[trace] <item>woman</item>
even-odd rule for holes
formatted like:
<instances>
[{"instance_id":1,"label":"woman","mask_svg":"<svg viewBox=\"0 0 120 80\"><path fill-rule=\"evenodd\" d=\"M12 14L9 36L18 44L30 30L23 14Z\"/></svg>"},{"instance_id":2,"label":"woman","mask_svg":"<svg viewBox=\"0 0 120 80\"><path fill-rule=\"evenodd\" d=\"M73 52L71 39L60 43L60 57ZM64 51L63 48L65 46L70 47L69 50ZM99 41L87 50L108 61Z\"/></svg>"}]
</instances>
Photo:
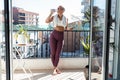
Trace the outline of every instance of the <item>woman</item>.
<instances>
[{"instance_id":1,"label":"woman","mask_svg":"<svg viewBox=\"0 0 120 80\"><path fill-rule=\"evenodd\" d=\"M56 74L60 74L61 72L58 68L58 64L61 51L63 45L64 31L65 30L67 29L68 22L66 18L63 14L65 10L66 9L62 6L59 6L57 10L57 14L53 16L52 16L55 11L53 10L51 10L51 12L48 17L47 16L46 23L54 22L53 23L53 25L54 29L50 36L50 43L51 57L52 63L54 67L53 75L54 74L55 75Z\"/></svg>"}]
</instances>

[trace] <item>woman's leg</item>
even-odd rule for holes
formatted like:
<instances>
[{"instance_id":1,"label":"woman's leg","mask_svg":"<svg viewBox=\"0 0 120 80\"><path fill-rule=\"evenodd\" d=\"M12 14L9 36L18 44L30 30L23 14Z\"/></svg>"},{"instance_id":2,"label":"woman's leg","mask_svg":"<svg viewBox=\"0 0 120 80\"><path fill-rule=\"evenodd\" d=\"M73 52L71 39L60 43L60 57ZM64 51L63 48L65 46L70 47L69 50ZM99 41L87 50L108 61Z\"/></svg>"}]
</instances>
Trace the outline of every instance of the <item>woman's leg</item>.
<instances>
[{"instance_id":1,"label":"woman's leg","mask_svg":"<svg viewBox=\"0 0 120 80\"><path fill-rule=\"evenodd\" d=\"M57 42L57 47L55 57L55 62L54 63L56 68L58 65L59 60L62 47L63 41L62 42L61 40Z\"/></svg>"},{"instance_id":2,"label":"woman's leg","mask_svg":"<svg viewBox=\"0 0 120 80\"><path fill-rule=\"evenodd\" d=\"M55 56L55 62L56 72L59 74L62 72L57 68L59 61L61 51L63 43L63 41L58 41L57 46L57 48Z\"/></svg>"},{"instance_id":3,"label":"woman's leg","mask_svg":"<svg viewBox=\"0 0 120 80\"><path fill-rule=\"evenodd\" d=\"M57 40L55 39L53 34L51 34L50 37L50 46L51 56L51 60L54 67L55 67L55 63L54 65L55 61L55 57L57 46Z\"/></svg>"},{"instance_id":4,"label":"woman's leg","mask_svg":"<svg viewBox=\"0 0 120 80\"><path fill-rule=\"evenodd\" d=\"M53 74L55 74L60 73L59 69L57 67L58 64L61 51L63 42L63 33L55 31L51 34L50 39L50 45L51 53L51 57L54 68Z\"/></svg>"}]
</instances>

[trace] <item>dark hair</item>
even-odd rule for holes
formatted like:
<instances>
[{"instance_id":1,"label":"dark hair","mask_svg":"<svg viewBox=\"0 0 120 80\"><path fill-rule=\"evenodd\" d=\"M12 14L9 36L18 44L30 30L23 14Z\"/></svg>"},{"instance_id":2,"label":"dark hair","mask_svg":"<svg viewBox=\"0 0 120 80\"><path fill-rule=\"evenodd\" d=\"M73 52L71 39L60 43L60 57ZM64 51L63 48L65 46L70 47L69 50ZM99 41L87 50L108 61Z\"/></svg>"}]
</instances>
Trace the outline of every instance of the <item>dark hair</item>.
<instances>
[{"instance_id":1,"label":"dark hair","mask_svg":"<svg viewBox=\"0 0 120 80\"><path fill-rule=\"evenodd\" d=\"M65 11L65 8L64 7L60 5L59 7L58 5L58 11L60 9Z\"/></svg>"}]
</instances>

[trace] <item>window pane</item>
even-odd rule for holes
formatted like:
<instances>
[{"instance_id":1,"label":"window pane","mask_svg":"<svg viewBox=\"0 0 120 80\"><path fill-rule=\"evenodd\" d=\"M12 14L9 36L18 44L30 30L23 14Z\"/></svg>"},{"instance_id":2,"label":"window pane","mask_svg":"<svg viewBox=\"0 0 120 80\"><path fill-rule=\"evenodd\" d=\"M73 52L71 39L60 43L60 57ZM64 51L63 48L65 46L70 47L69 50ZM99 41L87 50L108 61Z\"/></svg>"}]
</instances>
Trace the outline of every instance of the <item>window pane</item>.
<instances>
[{"instance_id":1,"label":"window pane","mask_svg":"<svg viewBox=\"0 0 120 80\"><path fill-rule=\"evenodd\" d=\"M93 19L92 22L93 20L92 33L92 47L93 45L92 50L92 65L91 70L92 70L91 74L91 78L94 79L102 80L102 76L103 72L102 71L103 67L102 69L103 55L103 35L104 37L103 33L103 29L107 26L105 26L105 13L106 7L105 9L106 5L105 7L106 3L106 0L92 0L94 1L93 4L93 12L92 17L93 15Z\"/></svg>"},{"instance_id":2,"label":"window pane","mask_svg":"<svg viewBox=\"0 0 120 80\"><path fill-rule=\"evenodd\" d=\"M0 0L1 1L0 4L0 80L6 80L6 68L5 55L5 36L4 23L4 0Z\"/></svg>"}]
</instances>

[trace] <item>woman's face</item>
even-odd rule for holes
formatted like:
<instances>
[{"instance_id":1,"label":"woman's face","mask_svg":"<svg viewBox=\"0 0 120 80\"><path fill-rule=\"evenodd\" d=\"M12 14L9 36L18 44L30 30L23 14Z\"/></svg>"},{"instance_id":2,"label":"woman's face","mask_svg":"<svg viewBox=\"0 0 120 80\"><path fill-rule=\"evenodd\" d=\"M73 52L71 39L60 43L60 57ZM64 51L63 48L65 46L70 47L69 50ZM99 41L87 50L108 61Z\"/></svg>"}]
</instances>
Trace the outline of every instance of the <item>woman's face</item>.
<instances>
[{"instance_id":1,"label":"woman's face","mask_svg":"<svg viewBox=\"0 0 120 80\"><path fill-rule=\"evenodd\" d=\"M62 6L59 6L57 10L58 14L63 14L65 10Z\"/></svg>"}]
</instances>

